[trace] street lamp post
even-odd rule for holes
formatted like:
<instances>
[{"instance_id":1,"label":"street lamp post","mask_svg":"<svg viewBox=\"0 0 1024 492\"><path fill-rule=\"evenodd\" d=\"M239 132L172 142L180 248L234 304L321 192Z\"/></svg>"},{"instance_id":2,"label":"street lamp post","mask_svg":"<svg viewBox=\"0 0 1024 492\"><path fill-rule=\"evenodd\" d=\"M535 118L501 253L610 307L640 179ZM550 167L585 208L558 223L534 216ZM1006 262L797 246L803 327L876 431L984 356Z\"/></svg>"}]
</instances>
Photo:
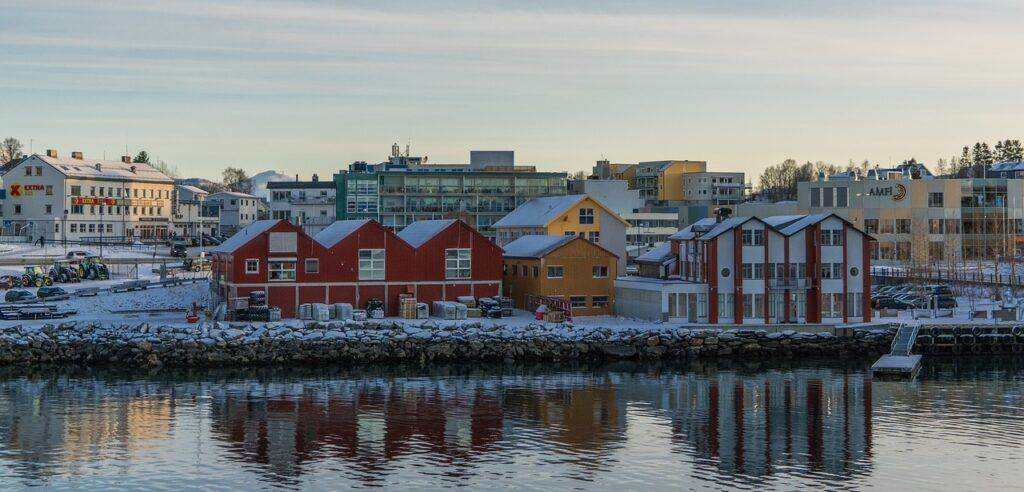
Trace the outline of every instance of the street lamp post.
<instances>
[{"instance_id":1,"label":"street lamp post","mask_svg":"<svg viewBox=\"0 0 1024 492\"><path fill-rule=\"evenodd\" d=\"M100 233L99 240L100 238L99 245L99 256L102 257L103 255L103 244L104 240L103 236L104 228L104 220L103 222L104 214L104 205L99 205L100 213Z\"/></svg>"},{"instance_id":2,"label":"street lamp post","mask_svg":"<svg viewBox=\"0 0 1024 492\"><path fill-rule=\"evenodd\" d=\"M61 229L62 235L62 243L65 255L66 257L67 251L67 244L66 233L67 235L66 222L69 212L66 208L63 212Z\"/></svg>"}]
</instances>

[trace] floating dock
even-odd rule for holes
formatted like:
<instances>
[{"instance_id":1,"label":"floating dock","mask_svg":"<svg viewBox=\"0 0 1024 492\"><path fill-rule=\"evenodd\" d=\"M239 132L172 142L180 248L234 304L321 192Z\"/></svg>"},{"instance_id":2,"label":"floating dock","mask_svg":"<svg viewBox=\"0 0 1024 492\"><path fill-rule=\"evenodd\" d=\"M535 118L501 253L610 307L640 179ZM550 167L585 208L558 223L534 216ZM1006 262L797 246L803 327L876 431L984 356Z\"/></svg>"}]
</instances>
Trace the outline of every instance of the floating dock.
<instances>
[{"instance_id":1,"label":"floating dock","mask_svg":"<svg viewBox=\"0 0 1024 492\"><path fill-rule=\"evenodd\" d=\"M921 355L911 353L918 336L919 326L900 325L892 343L890 354L883 356L871 366L872 377L914 380L921 368Z\"/></svg>"}]
</instances>

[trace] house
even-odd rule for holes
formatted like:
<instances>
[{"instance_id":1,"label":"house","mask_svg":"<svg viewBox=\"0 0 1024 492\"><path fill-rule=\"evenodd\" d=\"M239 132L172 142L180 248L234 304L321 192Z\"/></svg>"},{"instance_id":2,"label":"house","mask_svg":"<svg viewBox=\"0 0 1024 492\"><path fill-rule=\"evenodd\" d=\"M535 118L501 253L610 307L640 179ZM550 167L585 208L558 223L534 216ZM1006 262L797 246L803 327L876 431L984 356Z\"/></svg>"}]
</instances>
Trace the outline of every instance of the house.
<instances>
[{"instance_id":1,"label":"house","mask_svg":"<svg viewBox=\"0 0 1024 492\"><path fill-rule=\"evenodd\" d=\"M870 321L870 254L873 238L834 213L806 215L773 216L764 218L723 216L700 220L670 237L670 254L661 249L643 260L639 275L619 278L615 282L618 314L653 319L722 324L775 323L840 323Z\"/></svg>"},{"instance_id":2,"label":"house","mask_svg":"<svg viewBox=\"0 0 1024 492\"><path fill-rule=\"evenodd\" d=\"M626 241L626 233L629 223L595 199L587 195L566 195L535 198L525 202L493 225L497 233L498 245L506 245L524 235L532 235L579 236L596 243L610 251L623 261L618 262L616 275L625 275Z\"/></svg>"},{"instance_id":3,"label":"house","mask_svg":"<svg viewBox=\"0 0 1024 492\"><path fill-rule=\"evenodd\" d=\"M316 234L335 222L336 214L336 186L334 180L320 181L318 174L313 174L311 181L274 181L268 182L269 202L270 218L288 220L303 227L309 234Z\"/></svg>"},{"instance_id":4,"label":"house","mask_svg":"<svg viewBox=\"0 0 1024 492\"><path fill-rule=\"evenodd\" d=\"M459 296L490 297L501 293L501 249L463 222L456 220L423 221L411 224L405 238L372 220L337 221L312 237L299 226L283 219L257 221L244 228L213 250L213 273L211 285L215 304L226 303L233 308L232 300L246 297L252 290L266 291L269 305L279 307L284 317L294 317L299 303L349 303L362 309L371 298L383 301L388 315L397 315L400 295L411 294L421 302L440 300L454 300Z\"/></svg>"},{"instance_id":5,"label":"house","mask_svg":"<svg viewBox=\"0 0 1024 492\"><path fill-rule=\"evenodd\" d=\"M516 307L529 310L534 308L529 301L529 296L558 297L568 299L574 316L611 315L614 304L614 274L617 270L618 256L595 243L576 236L527 235L519 238L505 246L504 261L504 286L506 295L512 298Z\"/></svg>"}]
</instances>

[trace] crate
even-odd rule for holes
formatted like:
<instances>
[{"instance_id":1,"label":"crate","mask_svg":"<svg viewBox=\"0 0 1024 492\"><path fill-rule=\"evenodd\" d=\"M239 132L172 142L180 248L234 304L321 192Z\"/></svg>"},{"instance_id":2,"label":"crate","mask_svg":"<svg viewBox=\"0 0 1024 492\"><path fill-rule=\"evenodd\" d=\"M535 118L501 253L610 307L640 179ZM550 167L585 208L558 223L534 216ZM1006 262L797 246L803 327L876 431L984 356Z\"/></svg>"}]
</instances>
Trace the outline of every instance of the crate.
<instances>
[{"instance_id":1,"label":"crate","mask_svg":"<svg viewBox=\"0 0 1024 492\"><path fill-rule=\"evenodd\" d=\"M460 303L463 304L469 308L477 308L477 301L474 297L470 296L458 296L456 300Z\"/></svg>"},{"instance_id":2,"label":"crate","mask_svg":"<svg viewBox=\"0 0 1024 492\"><path fill-rule=\"evenodd\" d=\"M544 315L544 319L546 322L557 323L561 323L565 321L565 316L564 312L558 311L550 311Z\"/></svg>"},{"instance_id":3,"label":"crate","mask_svg":"<svg viewBox=\"0 0 1024 492\"><path fill-rule=\"evenodd\" d=\"M412 297L405 297L399 299L399 314L402 319L417 319L418 317L417 300Z\"/></svg>"},{"instance_id":4,"label":"crate","mask_svg":"<svg viewBox=\"0 0 1024 492\"><path fill-rule=\"evenodd\" d=\"M467 311L467 318L481 318L482 316L482 310L479 308L468 308Z\"/></svg>"}]
</instances>

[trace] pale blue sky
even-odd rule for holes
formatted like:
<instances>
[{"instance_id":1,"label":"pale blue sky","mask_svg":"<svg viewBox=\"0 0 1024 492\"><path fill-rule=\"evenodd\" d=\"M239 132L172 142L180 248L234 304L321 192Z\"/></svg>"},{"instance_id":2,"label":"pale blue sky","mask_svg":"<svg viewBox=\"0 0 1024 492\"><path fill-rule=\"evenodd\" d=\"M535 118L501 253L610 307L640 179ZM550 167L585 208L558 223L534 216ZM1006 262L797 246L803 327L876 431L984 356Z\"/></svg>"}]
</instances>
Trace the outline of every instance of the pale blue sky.
<instances>
[{"instance_id":1,"label":"pale blue sky","mask_svg":"<svg viewBox=\"0 0 1024 492\"><path fill-rule=\"evenodd\" d=\"M331 173L354 160L381 161L395 140L438 163L467 162L470 149L515 149L519 163L536 163L546 170L586 170L601 156L621 162L675 158L704 159L717 169L755 172L786 157L837 162L868 159L882 164L912 156L927 162L953 155L962 144L1000 138L1024 138L1024 7L1021 2L879 1L549 1L396 1L312 2L200 0L99 2L42 0L6 0L0 20L0 136L13 135L35 146L111 157L144 148L189 175L214 177L227 165L292 174Z\"/></svg>"}]
</instances>

